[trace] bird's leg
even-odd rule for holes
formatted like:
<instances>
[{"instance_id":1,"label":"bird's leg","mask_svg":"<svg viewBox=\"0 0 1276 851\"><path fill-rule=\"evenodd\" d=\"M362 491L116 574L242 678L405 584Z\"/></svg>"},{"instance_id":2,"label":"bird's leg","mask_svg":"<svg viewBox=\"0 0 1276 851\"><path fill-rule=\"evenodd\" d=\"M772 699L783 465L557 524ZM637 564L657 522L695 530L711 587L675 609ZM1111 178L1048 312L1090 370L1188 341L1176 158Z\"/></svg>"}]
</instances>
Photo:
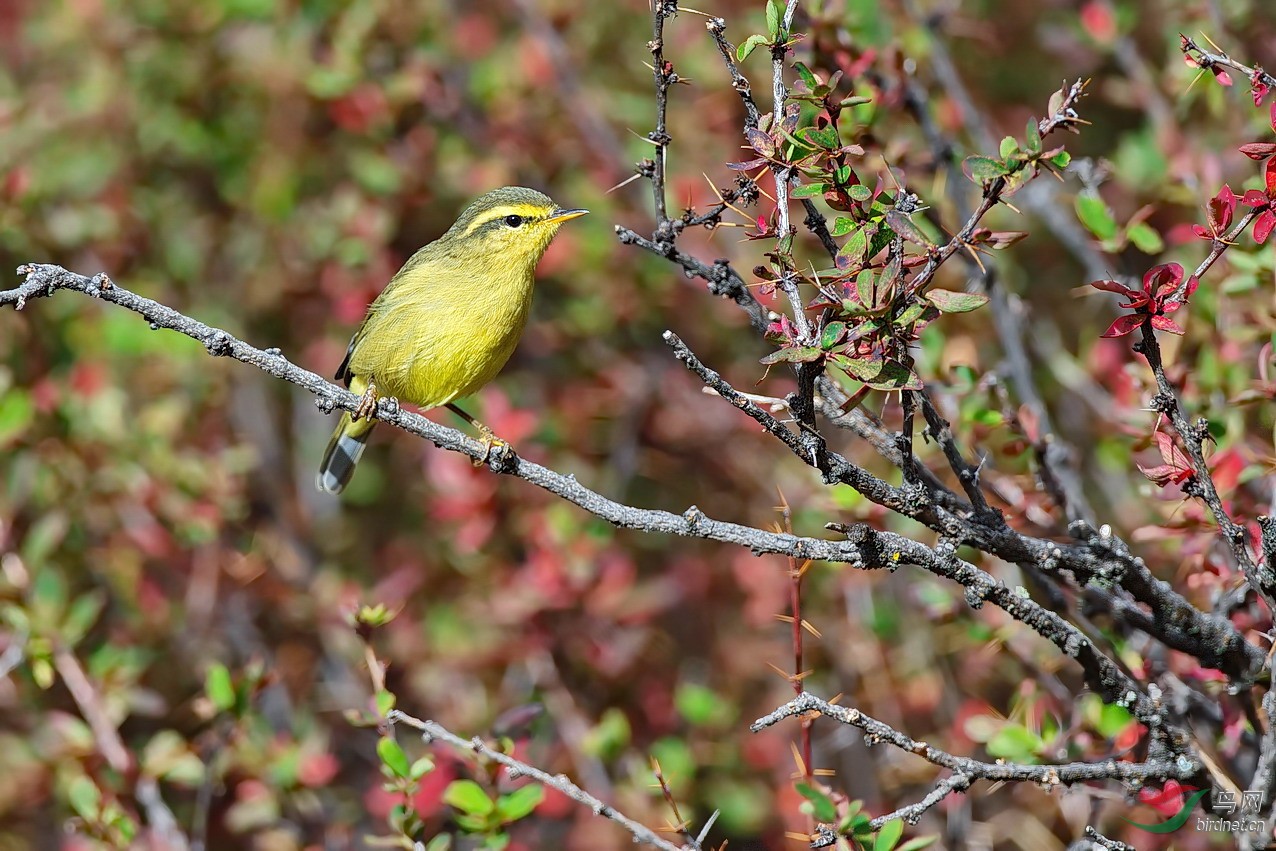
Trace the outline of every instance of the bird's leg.
<instances>
[{"instance_id":1,"label":"bird's leg","mask_svg":"<svg viewBox=\"0 0 1276 851\"><path fill-rule=\"evenodd\" d=\"M481 440L485 447L483 458L473 459L474 466L479 467L487 463L492 451L496 447L509 448L509 444L496 436L490 428L475 419L455 404L449 403L445 406L466 421L479 432Z\"/></svg>"},{"instance_id":2,"label":"bird's leg","mask_svg":"<svg viewBox=\"0 0 1276 851\"><path fill-rule=\"evenodd\" d=\"M373 418L376 412L378 399L377 389L374 378L370 376L368 380L367 388L360 398L359 405L351 415L352 421L357 421L363 418Z\"/></svg>"}]
</instances>

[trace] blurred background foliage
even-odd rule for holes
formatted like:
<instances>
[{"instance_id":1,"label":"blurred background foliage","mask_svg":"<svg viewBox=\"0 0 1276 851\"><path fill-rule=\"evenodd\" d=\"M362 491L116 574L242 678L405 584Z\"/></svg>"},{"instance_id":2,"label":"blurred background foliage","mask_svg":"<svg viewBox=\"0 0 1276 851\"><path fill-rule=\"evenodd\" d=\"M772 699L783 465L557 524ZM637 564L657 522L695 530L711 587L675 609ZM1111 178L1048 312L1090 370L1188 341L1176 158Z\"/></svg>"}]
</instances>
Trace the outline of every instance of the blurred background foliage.
<instances>
[{"instance_id":1,"label":"blurred background foliage","mask_svg":"<svg viewBox=\"0 0 1276 851\"><path fill-rule=\"evenodd\" d=\"M0 316L0 567L8 646L22 660L0 684L0 850L91 846L67 821L123 843L89 790L136 816L135 777L152 776L183 827L215 848L362 848L395 803L378 771L375 731L351 725L346 713L370 708L371 687L361 642L346 620L360 602L403 611L372 637L400 708L468 735L490 733L503 712L538 701L548 710L518 735L522 755L655 826L671 817L651 779L649 756L658 757L686 816L723 812L712 836L734 849L800 847L783 832L808 828L791 785L793 727L752 736L745 726L792 693L772 666L790 671L787 563L723 547L617 531L565 503L388 429L378 434L348 494L339 502L314 491L313 472L331 424L302 393L120 311L62 295ZM651 149L650 13L645 2L306 0L6 0L0 17L0 269L45 260L115 280L324 375L333 372L366 305L412 250L441 233L470 198L498 184L529 184L594 214L564 230L542 264L532 325L504 376L466 406L523 453L625 502L772 526L783 494L796 532L819 535L825 521L861 519L917 533L841 487L830 490L729 407L705 396L659 340L668 327L742 389L761 380L764 346L735 305L715 299L669 264L616 243L613 223L650 230L650 190L642 180L608 194ZM1276 28L1258 0L915 4L825 0L799 21L817 70L860 69L852 88L877 100L855 111L865 138L952 224L942 169L898 98L881 97L864 71L916 78L941 129L969 151L968 114L935 77L931 13L993 137L1019 132L1064 77L1093 76L1085 134L1069 143L1080 173L1047 198L1075 228L1074 195L1096 194L1122 229L1141 208L1171 257L1195 264L1202 250L1182 235L1221 183L1258 185L1236 146L1269 131L1243 91L1194 79L1178 53L1178 32L1207 32L1239 59L1276 63ZM819 564L807 576L805 617L823 633L812 645L807 684L950 750L1025 759L1101 753L1129 729L1125 716L1064 700L1077 672L990 610L970 612L957 589L908 571L881 577ZM1031 239L996 257L1002 281L1025 298L1041 380L1112 524L1168 539L1145 554L1166 579L1177 579L1186 557L1165 526L1196 516L1153 498L1132 467L1150 423L1137 409L1145 377L1122 343L1096 340L1114 313L1110 300L1075 297L1088 272L1036 219L999 210L990 225L1032 231ZM1233 252L1196 299L1232 343L1192 327L1177 356L1250 471L1270 452L1271 414L1225 403L1248 387L1256 365L1225 347L1271 338L1271 254ZM739 154L741 110L699 16L685 12L666 28L666 54L690 82L671 99L670 207L709 203ZM1118 796L1006 788L953 801L920 826L935 834L960 813L972 847L1063 848L1100 804L1125 813ZM939 323L921 343L923 375L959 399L962 438L1000 453L1012 442L985 376L1001 359L984 312ZM856 735L818 727L816 767L836 770L831 783L880 813L918 797L933 769L905 755L863 748ZM514 848L626 848L628 836L551 794L513 833ZM440 750L416 800L433 833L456 826L441 789L473 768ZM725 229L687 236L683 247L751 270L764 247ZM134 761L129 772L110 765L72 687L77 671ZM1102 256L1110 272L1139 275L1161 254L1145 233L1143 247L1113 237ZM705 0L736 43L764 27L760 3ZM205 679L223 665L245 700L222 705ZM775 369L758 391L783 396L790 380ZM765 50L745 66L766 93ZM857 461L874 466L868 447L837 437ZM1011 567L984 564L1013 583Z\"/></svg>"}]
</instances>

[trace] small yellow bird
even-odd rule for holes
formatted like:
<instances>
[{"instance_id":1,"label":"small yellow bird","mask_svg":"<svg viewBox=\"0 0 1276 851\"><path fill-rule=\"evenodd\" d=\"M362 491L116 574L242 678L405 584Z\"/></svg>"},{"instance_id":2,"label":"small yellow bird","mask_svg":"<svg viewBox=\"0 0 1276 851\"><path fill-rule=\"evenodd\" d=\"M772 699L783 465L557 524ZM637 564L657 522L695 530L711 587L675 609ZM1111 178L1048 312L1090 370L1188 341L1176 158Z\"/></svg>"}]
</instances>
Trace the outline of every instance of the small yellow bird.
<instances>
[{"instance_id":1,"label":"small yellow bird","mask_svg":"<svg viewBox=\"0 0 1276 851\"><path fill-rule=\"evenodd\" d=\"M370 434L378 397L389 396L425 409L446 406L478 429L488 445L500 443L489 430L451 403L474 392L493 379L511 356L527 323L532 297L535 267L563 222L585 214L583 209L562 209L544 194L528 188L506 187L488 192L471 204L442 236L415 252L378 296L351 342L335 377L363 398L357 412L343 414L324 454L317 480L319 490L339 494L350 480Z\"/></svg>"}]
</instances>

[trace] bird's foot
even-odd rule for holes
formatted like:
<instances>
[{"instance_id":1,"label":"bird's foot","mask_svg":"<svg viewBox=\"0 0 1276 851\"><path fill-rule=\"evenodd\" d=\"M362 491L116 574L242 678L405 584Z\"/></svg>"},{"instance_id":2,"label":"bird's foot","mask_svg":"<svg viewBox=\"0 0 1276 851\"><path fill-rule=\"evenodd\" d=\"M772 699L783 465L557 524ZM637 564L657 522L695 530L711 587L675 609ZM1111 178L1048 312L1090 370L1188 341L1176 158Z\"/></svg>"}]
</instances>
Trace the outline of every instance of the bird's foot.
<instances>
[{"instance_id":1,"label":"bird's foot","mask_svg":"<svg viewBox=\"0 0 1276 851\"><path fill-rule=\"evenodd\" d=\"M480 438L485 450L482 457L473 459L474 467L481 467L488 463L494 449L503 452L510 449L510 444L496 436L488 427L479 424Z\"/></svg>"},{"instance_id":2,"label":"bird's foot","mask_svg":"<svg viewBox=\"0 0 1276 851\"><path fill-rule=\"evenodd\" d=\"M375 381L369 380L366 390L360 398L359 404L351 416L352 421L357 421L363 418L372 419L375 415L377 409L378 395Z\"/></svg>"}]
</instances>

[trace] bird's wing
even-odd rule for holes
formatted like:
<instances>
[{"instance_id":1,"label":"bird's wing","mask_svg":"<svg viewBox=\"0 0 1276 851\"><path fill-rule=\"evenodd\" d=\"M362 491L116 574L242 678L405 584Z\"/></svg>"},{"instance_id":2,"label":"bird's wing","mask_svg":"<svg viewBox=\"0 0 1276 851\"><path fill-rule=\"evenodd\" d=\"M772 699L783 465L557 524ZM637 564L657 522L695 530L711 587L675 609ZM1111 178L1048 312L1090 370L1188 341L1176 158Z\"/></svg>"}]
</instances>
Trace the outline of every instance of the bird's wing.
<instances>
[{"instance_id":1,"label":"bird's wing","mask_svg":"<svg viewBox=\"0 0 1276 851\"><path fill-rule=\"evenodd\" d=\"M431 243L417 250L387 284L370 306L368 312L356 333L352 336L344 358L334 377L348 386L354 373L351 367L351 361L356 348L362 341L372 321L378 312L384 309L387 302L393 302L399 289L398 285L405 275L428 260L436 251L437 243ZM429 290L422 289L417 292L418 299Z\"/></svg>"},{"instance_id":2,"label":"bird's wing","mask_svg":"<svg viewBox=\"0 0 1276 851\"><path fill-rule=\"evenodd\" d=\"M352 355L358 343L362 338L366 324L366 320L351 338L344 358L337 370L334 376L336 380L341 381L348 387L353 374L349 367Z\"/></svg>"}]
</instances>

